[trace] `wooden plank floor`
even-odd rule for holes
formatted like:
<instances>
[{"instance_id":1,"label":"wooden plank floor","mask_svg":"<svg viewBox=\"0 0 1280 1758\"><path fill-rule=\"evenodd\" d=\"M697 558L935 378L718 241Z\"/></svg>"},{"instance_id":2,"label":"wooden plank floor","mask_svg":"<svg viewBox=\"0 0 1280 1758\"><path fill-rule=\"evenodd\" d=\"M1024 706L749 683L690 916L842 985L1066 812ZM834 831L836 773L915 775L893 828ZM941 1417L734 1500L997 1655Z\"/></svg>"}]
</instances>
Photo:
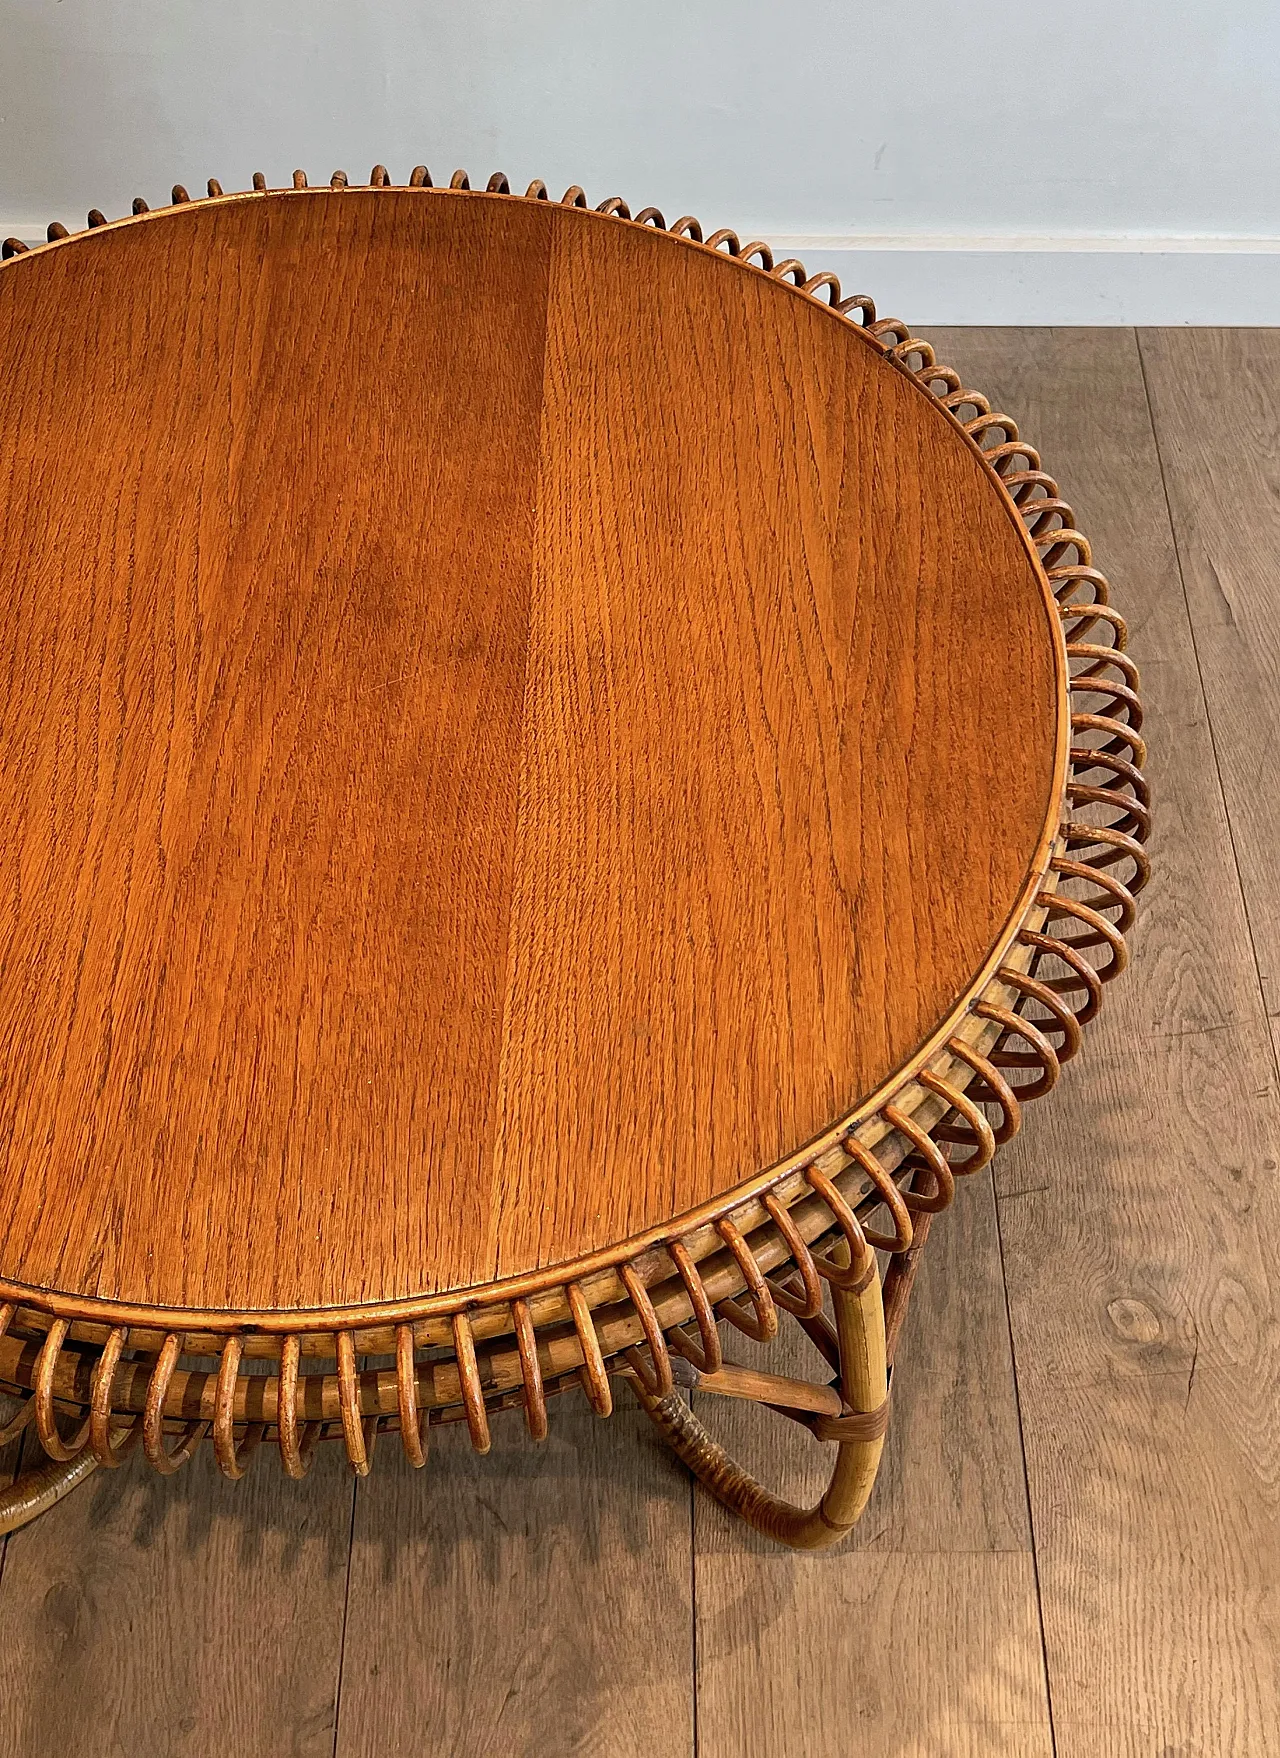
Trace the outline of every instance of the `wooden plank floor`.
<instances>
[{"instance_id":1,"label":"wooden plank floor","mask_svg":"<svg viewBox=\"0 0 1280 1758\"><path fill-rule=\"evenodd\" d=\"M1115 988L1080 1061L996 1169L1056 1748L1062 1758L1269 1753L1280 1725L1280 1477L1277 1136L1276 1072L1221 779L1227 769L1220 720L1201 689L1200 620L1190 621L1178 563L1184 539L1170 524L1174 458L1150 414L1158 379L1148 337L1098 332L945 337L961 371L1016 412L1063 483L1131 624L1131 649L1142 665L1156 825L1153 884L1143 897L1132 971ZM1251 485L1226 450L1213 457L1203 490L1233 504L1239 547L1269 540ZM1197 338L1185 329L1163 337L1166 376L1179 381ZM1201 389L1206 401L1258 397L1224 381ZM1272 344L1273 385L1280 385L1280 352ZM1268 689L1257 671L1258 714Z\"/></svg>"},{"instance_id":2,"label":"wooden plank floor","mask_svg":"<svg viewBox=\"0 0 1280 1758\"><path fill-rule=\"evenodd\" d=\"M1156 813L1155 872L1134 937L1135 959L1056 1093L933 1233L908 1327L884 1472L864 1524L844 1551L803 1559L758 1543L691 1488L628 1402L609 1425L562 1405L542 1451L504 1424L487 1460L449 1433L419 1476L387 1458L357 1489L332 1453L302 1486L285 1485L268 1459L240 1486L219 1482L207 1457L168 1482L133 1467L95 1481L0 1549L0 1758L157 1758L200 1753L648 1758L1264 1758L1280 1750L1280 1276L1277 1073L1280 997L1280 332L1179 331L952 331L934 337L940 356L1019 419L1077 511L1128 619L1146 695ZM717 1408L719 1428L762 1464L761 1417ZM798 1487L813 1459L788 1430L773 1471Z\"/></svg>"}]
</instances>

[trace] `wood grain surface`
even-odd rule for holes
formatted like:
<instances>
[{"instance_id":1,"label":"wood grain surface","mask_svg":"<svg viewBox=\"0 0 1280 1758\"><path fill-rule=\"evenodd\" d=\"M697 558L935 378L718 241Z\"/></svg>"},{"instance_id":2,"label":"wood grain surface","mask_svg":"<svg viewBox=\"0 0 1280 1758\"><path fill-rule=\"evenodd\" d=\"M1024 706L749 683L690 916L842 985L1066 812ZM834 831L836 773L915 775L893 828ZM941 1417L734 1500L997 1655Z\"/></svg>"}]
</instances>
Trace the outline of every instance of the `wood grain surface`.
<instances>
[{"instance_id":1,"label":"wood grain surface","mask_svg":"<svg viewBox=\"0 0 1280 1758\"><path fill-rule=\"evenodd\" d=\"M1280 808L1280 625L1276 579L1280 542L1280 330L1140 331L1140 346L1152 409L1158 424L1160 453L1183 579L1194 620L1196 656L1212 717L1215 751L1230 812L1234 851L1239 864L1267 1013L1280 1044L1280 890L1274 881ZM1229 471L1231 494L1222 494L1223 476Z\"/></svg>"},{"instance_id":2,"label":"wood grain surface","mask_svg":"<svg viewBox=\"0 0 1280 1758\"><path fill-rule=\"evenodd\" d=\"M1154 812L1153 874L1133 935L1134 965L1108 998L1085 1055L996 1166L1058 1758L1267 1757L1280 1724L1280 1483L1280 1319L1277 1083L1233 848L1239 815L1226 812L1213 745L1251 721L1256 735L1222 763L1252 764L1268 698L1255 671L1234 683L1252 709L1206 707L1196 656L1206 637L1201 605L1190 627L1147 400L1132 332L952 332L938 342L961 372L1012 408L1059 478L1112 581L1142 671ZM1185 492L1225 503L1221 523L1254 530L1257 479L1238 430L1229 446L1216 449ZM1261 408L1260 386L1222 364L1199 379L1195 419L1214 422L1213 405ZM1154 397L1162 455L1166 445L1166 401ZM1161 338L1182 379L1180 337Z\"/></svg>"},{"instance_id":3,"label":"wood grain surface","mask_svg":"<svg viewBox=\"0 0 1280 1758\"><path fill-rule=\"evenodd\" d=\"M521 1420L495 1423L493 1453L479 1458L461 1426L436 1433L428 1466L415 1474L399 1457L381 1462L358 1491L347 1610L343 1686L334 1758L381 1758L388 1753L447 1752L451 1758L488 1758L492 1754L574 1754L576 1758L687 1758L693 1749L690 1482L621 1385L614 1417L602 1422L575 1391L562 1399L545 1443L532 1445Z\"/></svg>"},{"instance_id":4,"label":"wood grain surface","mask_svg":"<svg viewBox=\"0 0 1280 1758\"><path fill-rule=\"evenodd\" d=\"M0 600L5 608L0 751L0 1273L30 1285L133 1302L235 1311L404 1298L559 1262L670 1218L795 1149L892 1074L964 993L1014 907L1051 804L1057 687L1043 594L1020 530L972 451L939 410L852 327L783 283L664 235L556 205L423 190L307 191L191 205L58 244L0 271Z\"/></svg>"},{"instance_id":5,"label":"wood grain surface","mask_svg":"<svg viewBox=\"0 0 1280 1758\"><path fill-rule=\"evenodd\" d=\"M260 1467L241 1484L227 1483L205 1448L179 1478L165 1479L137 1470L104 1471L39 1521L9 1538L0 1581L0 1756L11 1758L206 1758L212 1749L281 1758L331 1758L334 1744L354 1484L336 1449L324 1449L304 1487Z\"/></svg>"}]
</instances>

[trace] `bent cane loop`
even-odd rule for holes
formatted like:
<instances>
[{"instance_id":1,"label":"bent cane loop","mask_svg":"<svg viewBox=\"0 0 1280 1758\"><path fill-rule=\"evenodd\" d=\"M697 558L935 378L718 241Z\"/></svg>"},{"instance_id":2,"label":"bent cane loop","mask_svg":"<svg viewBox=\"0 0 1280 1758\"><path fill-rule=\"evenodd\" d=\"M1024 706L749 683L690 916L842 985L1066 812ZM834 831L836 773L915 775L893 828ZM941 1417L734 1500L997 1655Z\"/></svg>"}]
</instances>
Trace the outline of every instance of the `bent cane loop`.
<instances>
[{"instance_id":1,"label":"bent cane loop","mask_svg":"<svg viewBox=\"0 0 1280 1758\"><path fill-rule=\"evenodd\" d=\"M19 1476L9 1488L0 1494L0 1536L16 1531L55 1505L98 1468L98 1461L87 1447L69 1461L49 1461Z\"/></svg>"},{"instance_id":2,"label":"bent cane loop","mask_svg":"<svg viewBox=\"0 0 1280 1758\"><path fill-rule=\"evenodd\" d=\"M714 1496L758 1533L796 1549L816 1551L836 1543L853 1527L866 1505L878 1470L889 1413L884 1315L879 1273L874 1251L865 1251L862 1272L848 1284L831 1283L839 1347L840 1389L846 1413L840 1416L819 1416L806 1423L817 1438L837 1441L838 1449L829 1484L817 1505L803 1510L772 1494L731 1457L677 1393L657 1397L638 1374L631 1379L637 1398L668 1444ZM849 1245L841 1238L834 1254L849 1263Z\"/></svg>"}]
</instances>

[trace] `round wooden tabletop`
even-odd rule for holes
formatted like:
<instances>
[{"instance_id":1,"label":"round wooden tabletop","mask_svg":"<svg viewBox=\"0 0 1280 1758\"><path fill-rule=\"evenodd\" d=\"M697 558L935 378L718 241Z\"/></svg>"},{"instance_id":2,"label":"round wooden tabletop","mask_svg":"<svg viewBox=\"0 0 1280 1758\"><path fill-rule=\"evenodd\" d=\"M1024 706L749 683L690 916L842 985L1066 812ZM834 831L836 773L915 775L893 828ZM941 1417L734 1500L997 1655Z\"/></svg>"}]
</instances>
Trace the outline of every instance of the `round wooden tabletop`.
<instances>
[{"instance_id":1,"label":"round wooden tabletop","mask_svg":"<svg viewBox=\"0 0 1280 1758\"><path fill-rule=\"evenodd\" d=\"M192 204L104 227L7 263L0 275L0 823L0 1280L69 1297L221 1313L346 1306L470 1288L594 1253L687 1213L793 1152L901 1073L973 993L1023 908L1058 815L1066 689L1054 608L1031 544L996 476L945 411L848 320L786 283L685 239L564 205L456 190L286 191Z\"/></svg>"}]
</instances>

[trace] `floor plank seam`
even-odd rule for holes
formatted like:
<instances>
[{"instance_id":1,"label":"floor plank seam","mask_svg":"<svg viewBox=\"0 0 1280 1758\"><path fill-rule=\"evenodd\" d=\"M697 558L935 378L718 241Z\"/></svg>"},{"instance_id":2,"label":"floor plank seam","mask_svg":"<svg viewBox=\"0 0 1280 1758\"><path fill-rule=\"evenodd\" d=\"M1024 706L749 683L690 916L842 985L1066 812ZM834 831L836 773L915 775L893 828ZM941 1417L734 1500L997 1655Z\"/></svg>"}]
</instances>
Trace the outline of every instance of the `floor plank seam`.
<instances>
[{"instance_id":1,"label":"floor plank seam","mask_svg":"<svg viewBox=\"0 0 1280 1758\"><path fill-rule=\"evenodd\" d=\"M1053 1696L1040 1574L1033 1500L1031 1491L1018 1372L1018 1359L1009 1293L1000 1194L992 1178L992 1191L997 1243L1009 1346L1015 1410L1022 1469L1026 1514L1031 1544L1031 1554L1049 1739L1052 1758L1057 1758L1058 1748L1054 1717Z\"/></svg>"},{"instance_id":2,"label":"floor plank seam","mask_svg":"<svg viewBox=\"0 0 1280 1758\"><path fill-rule=\"evenodd\" d=\"M1223 812L1242 914L1251 955L1263 1021L1268 1018L1266 989L1240 861L1235 824L1223 775L1218 736L1206 687L1195 619L1188 590L1178 527L1171 501L1160 433L1154 410L1140 330L1135 329L1133 333L1156 456L1179 584L1185 607L1191 645ZM1268 1032L1273 1075L1280 1086L1280 1056L1273 1034Z\"/></svg>"},{"instance_id":3,"label":"floor plank seam","mask_svg":"<svg viewBox=\"0 0 1280 1758\"><path fill-rule=\"evenodd\" d=\"M359 1480L353 1478L347 1564L335 1686L334 1715L333 1758L337 1758L340 1736L340 1722L347 1633L350 1603Z\"/></svg>"},{"instance_id":4,"label":"floor plank seam","mask_svg":"<svg viewBox=\"0 0 1280 1758\"><path fill-rule=\"evenodd\" d=\"M688 1482L689 1504L691 1642L691 1746L692 1758L699 1758L699 1665L698 1642L697 1557L697 1488L695 1479L690 1473Z\"/></svg>"}]
</instances>

